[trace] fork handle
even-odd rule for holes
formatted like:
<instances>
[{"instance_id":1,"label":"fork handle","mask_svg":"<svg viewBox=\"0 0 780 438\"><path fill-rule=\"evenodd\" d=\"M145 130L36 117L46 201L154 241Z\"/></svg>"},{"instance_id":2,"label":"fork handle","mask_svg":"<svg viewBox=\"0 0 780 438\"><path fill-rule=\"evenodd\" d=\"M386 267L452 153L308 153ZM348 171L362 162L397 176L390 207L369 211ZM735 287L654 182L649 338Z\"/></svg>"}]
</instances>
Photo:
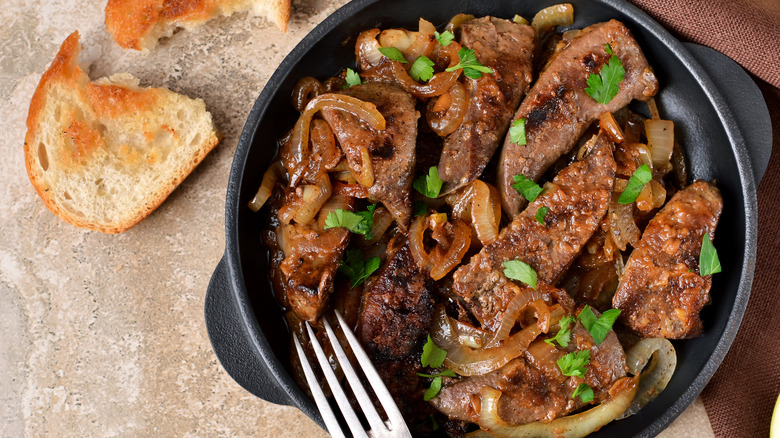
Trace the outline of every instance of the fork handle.
<instances>
[{"instance_id":1,"label":"fork handle","mask_svg":"<svg viewBox=\"0 0 780 438\"><path fill-rule=\"evenodd\" d=\"M275 404L292 405L291 397L278 385L278 380L260 355L251 353L258 349L251 341L240 318L239 307L232 289L225 258L223 256L216 268L208 286L205 304L205 318L208 334L213 348L222 366L239 385L254 395Z\"/></svg>"}]
</instances>

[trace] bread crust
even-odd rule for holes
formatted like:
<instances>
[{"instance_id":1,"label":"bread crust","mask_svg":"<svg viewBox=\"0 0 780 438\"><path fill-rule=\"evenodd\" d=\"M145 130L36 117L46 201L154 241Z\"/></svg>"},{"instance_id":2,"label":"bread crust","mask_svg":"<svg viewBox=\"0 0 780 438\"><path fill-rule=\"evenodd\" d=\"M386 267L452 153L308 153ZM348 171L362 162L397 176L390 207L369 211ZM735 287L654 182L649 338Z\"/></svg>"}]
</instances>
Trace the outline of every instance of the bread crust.
<instances>
[{"instance_id":1,"label":"bread crust","mask_svg":"<svg viewBox=\"0 0 780 438\"><path fill-rule=\"evenodd\" d=\"M185 166L178 168L176 174L165 176L169 179L157 187L144 201L142 206L129 217L117 223L101 223L74 215L60 204L52 195L54 187L49 187L44 177L40 159L38 155L42 131L50 121L44 120L44 110L54 103L49 93L54 86L66 87L88 106L92 106L91 111L109 118L116 117L119 112L136 112L150 109L156 103L152 95L167 90L155 89L132 90L132 88L115 85L98 85L89 82L89 78L78 65L78 58L80 51L79 34L77 30L65 40L50 66L43 75L33 95L27 119L27 131L24 144L25 164L30 181L47 208L62 219L75 226L112 234L121 233L135 225L155 210L192 171L219 142L222 136L215 130L211 132ZM74 160L88 160L90 151L77 150L74 154ZM63 167L73 167L73 172L79 172L78 165L69 166L67 162ZM110 104L104 105L106 99L112 99ZM101 148L100 142L92 147Z\"/></svg>"},{"instance_id":2,"label":"bread crust","mask_svg":"<svg viewBox=\"0 0 780 438\"><path fill-rule=\"evenodd\" d=\"M143 50L152 48L160 37L170 35L175 27L193 28L211 19L221 15L230 15L235 12L253 10L267 17L277 25L283 32L287 31L292 0L109 0L105 9L105 26L119 46L130 49Z\"/></svg>"}]
</instances>

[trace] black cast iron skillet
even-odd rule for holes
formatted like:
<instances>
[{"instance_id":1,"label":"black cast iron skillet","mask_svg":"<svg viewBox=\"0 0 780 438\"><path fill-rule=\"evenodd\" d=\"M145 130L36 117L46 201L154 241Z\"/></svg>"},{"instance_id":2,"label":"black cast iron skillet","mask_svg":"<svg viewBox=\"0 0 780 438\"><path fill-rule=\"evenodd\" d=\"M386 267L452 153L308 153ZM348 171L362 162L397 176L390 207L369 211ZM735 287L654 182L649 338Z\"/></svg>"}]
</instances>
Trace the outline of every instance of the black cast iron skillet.
<instances>
[{"instance_id":1,"label":"black cast iron skillet","mask_svg":"<svg viewBox=\"0 0 780 438\"><path fill-rule=\"evenodd\" d=\"M705 333L696 339L674 342L678 355L678 368L664 393L635 416L609 424L593 436L650 436L659 433L695 399L720 364L736 334L748 300L755 263L757 223L756 206L756 186L765 169L771 150L771 128L768 112L758 88L736 63L716 51L692 44L683 44L635 6L616 0L573 0L576 20L573 29L614 18L623 21L633 33L655 71L662 88L657 99L664 118L675 121L676 134L686 152L691 174L698 179L717 179L726 204L715 238L724 271L713 278L712 304L702 311ZM316 407L289 375L289 334L280 308L273 297L268 276L268 254L261 242L260 232L266 219L245 207L260 185L261 176L276 154L276 140L292 127L298 115L289 102L295 81L307 75L325 79L354 64L354 41L360 31L375 27L416 27L420 16L440 26L457 13L511 17L517 14L528 17L558 1L546 0L537 1L357 0L344 6L314 29L282 62L256 101L240 137L229 180L226 205L226 251L209 284L205 310L208 331L214 349L224 368L241 386L257 396L273 403L296 406L322 426Z\"/></svg>"}]
</instances>

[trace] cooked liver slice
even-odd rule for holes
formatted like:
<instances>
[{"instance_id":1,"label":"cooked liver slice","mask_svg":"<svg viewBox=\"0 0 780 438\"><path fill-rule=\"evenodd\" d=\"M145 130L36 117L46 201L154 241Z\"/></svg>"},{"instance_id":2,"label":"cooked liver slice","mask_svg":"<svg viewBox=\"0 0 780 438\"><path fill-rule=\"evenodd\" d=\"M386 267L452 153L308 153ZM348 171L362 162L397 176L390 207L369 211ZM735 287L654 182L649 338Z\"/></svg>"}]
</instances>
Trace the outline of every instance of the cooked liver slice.
<instances>
[{"instance_id":1,"label":"cooked liver slice","mask_svg":"<svg viewBox=\"0 0 780 438\"><path fill-rule=\"evenodd\" d=\"M411 219L411 202L409 197L415 164L415 151L418 113L415 108L415 100L410 94L393 85L381 83L372 83L349 87L342 93L374 104L386 120L386 129L382 131L373 130L353 114L336 109L324 109L321 114L332 128L347 158L348 163L356 172L361 169L360 147L367 147L371 154L374 177L374 183L368 190L371 198L382 203L393 214L402 230L407 228Z\"/></svg>"},{"instance_id":2,"label":"cooked liver slice","mask_svg":"<svg viewBox=\"0 0 780 438\"><path fill-rule=\"evenodd\" d=\"M478 416L471 400L478 400L480 390L487 385L504 393L499 400L498 413L501 419L510 424L516 425L537 421L550 421L585 406L580 398L572 399L571 395L579 384L583 382L582 378L567 377L562 374L555 361L567 353L590 349L590 360L584 380L594 391L594 402L600 402L608 397L607 391L614 382L626 375L625 354L614 332L610 331L600 346L596 346L587 330L578 322L572 330L571 344L565 349L550 347L554 354L546 361L540 360L527 351L524 355L512 360L505 366L486 375L450 380L431 402L438 410L450 417L465 421L476 422ZM544 342L540 339L534 342Z\"/></svg>"},{"instance_id":3,"label":"cooked liver slice","mask_svg":"<svg viewBox=\"0 0 780 438\"><path fill-rule=\"evenodd\" d=\"M683 339L698 336L702 331L702 323L699 316L700 309L709 301L709 291L711 287L711 276L699 276L699 258L703 236L706 232L712 238L724 204L718 188L708 182L697 181L686 188L676 193L648 224L637 247L630 256L616 293L613 298L613 307L624 310L619 319L629 327L644 337L663 337L671 339Z\"/></svg>"},{"instance_id":4,"label":"cooked liver slice","mask_svg":"<svg viewBox=\"0 0 780 438\"><path fill-rule=\"evenodd\" d=\"M407 245L403 244L401 248L390 254L379 273L367 281L358 319L357 332L358 338L408 421L426 416L427 406L423 399L425 381L415 374L423 369L419 360L432 320L434 303L430 288L432 280L418 269Z\"/></svg>"},{"instance_id":5,"label":"cooked liver slice","mask_svg":"<svg viewBox=\"0 0 780 438\"><path fill-rule=\"evenodd\" d=\"M511 21L492 17L485 17L466 22L461 26L459 42L466 48L473 49L480 63L493 69L494 74L484 74L478 80L461 76L467 90L469 103L461 126L446 138L438 169L441 179L445 182L442 193L448 193L470 183L482 173L507 131L512 116L526 92L532 79L533 59L535 48L534 30L531 26L518 24Z\"/></svg>"},{"instance_id":6,"label":"cooked liver slice","mask_svg":"<svg viewBox=\"0 0 780 438\"><path fill-rule=\"evenodd\" d=\"M571 150L588 127L604 112L618 110L634 99L647 99L657 92L657 81L638 45L626 27L620 21L612 20L587 27L564 48L553 56L520 106L513 119L526 118L526 145L520 146L505 139L498 168L497 185L502 198L503 209L512 217L517 216L526 204L525 200L513 187L513 176L521 174L535 181L561 156ZM607 42L622 62L626 72L617 95L605 105L599 104L586 93L588 75L592 73L598 74L611 56L605 52Z\"/></svg>"},{"instance_id":7,"label":"cooked liver slice","mask_svg":"<svg viewBox=\"0 0 780 438\"><path fill-rule=\"evenodd\" d=\"M537 273L539 282L553 284L579 253L596 229L607 210L611 196L616 165L612 155L612 143L603 135L593 136L587 146L590 150L584 158L571 164L560 172L552 182L559 188L543 192L501 232L497 240L486 246L465 265L455 271L453 289L467 304L472 312L484 327L490 330L495 329L502 313L514 294L501 292L509 280L503 274L503 262L517 259L529 264ZM535 216L540 207L549 207L544 226L535 220Z\"/></svg>"}]
</instances>

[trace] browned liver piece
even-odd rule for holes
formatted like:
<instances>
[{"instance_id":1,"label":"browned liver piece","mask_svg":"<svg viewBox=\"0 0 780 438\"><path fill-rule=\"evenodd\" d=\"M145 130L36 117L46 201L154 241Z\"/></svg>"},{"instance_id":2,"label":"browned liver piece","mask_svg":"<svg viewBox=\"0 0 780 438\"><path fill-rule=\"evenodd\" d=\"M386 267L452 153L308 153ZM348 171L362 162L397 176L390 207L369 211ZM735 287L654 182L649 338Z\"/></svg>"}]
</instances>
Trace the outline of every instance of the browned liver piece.
<instances>
[{"instance_id":1,"label":"browned liver piece","mask_svg":"<svg viewBox=\"0 0 780 438\"><path fill-rule=\"evenodd\" d=\"M501 293L509 280L503 274L503 262L517 259L529 264L536 272L540 282L553 284L579 253L596 229L607 210L612 191L616 164L612 155L612 142L602 134L593 137L585 147L591 148L585 157L563 169L553 180L553 188L544 191L519 215L500 234L497 240L486 246L465 265L455 271L453 289L467 304L475 316L486 329L494 330L513 293ZM542 226L534 217L541 206L549 209Z\"/></svg>"},{"instance_id":2,"label":"browned liver piece","mask_svg":"<svg viewBox=\"0 0 780 438\"><path fill-rule=\"evenodd\" d=\"M566 46L552 57L514 116L513 121L522 118L526 119L526 145L520 146L511 142L508 135L504 142L498 167L497 186L501 195L503 208L512 217L517 216L526 204L525 199L512 187L514 176L521 174L535 181L561 156L571 150L588 127L604 112L613 112L625 106L633 99L646 99L656 94L658 83L640 48L627 28L620 21L612 20L587 27ZM611 56L605 51L608 42L625 69L625 76L619 87L619 93L605 105L600 104L586 93L588 75L592 73L598 74Z\"/></svg>"},{"instance_id":3,"label":"browned liver piece","mask_svg":"<svg viewBox=\"0 0 780 438\"><path fill-rule=\"evenodd\" d=\"M484 17L461 24L459 42L465 47L473 50L480 63L493 69L494 74L483 74L478 80L462 76L468 95L467 109L461 126L446 138L438 169L441 178L444 182L442 193L448 193L470 183L482 173L507 131L512 116L526 92L532 79L533 59L535 48L534 30L531 26L518 24L508 20L491 17Z\"/></svg>"},{"instance_id":4,"label":"browned liver piece","mask_svg":"<svg viewBox=\"0 0 780 438\"><path fill-rule=\"evenodd\" d=\"M371 198L382 203L394 216L403 231L407 228L411 219L411 202L409 197L415 164L415 151L418 113L415 108L415 100L410 94L393 85L381 83L372 83L349 87L341 93L374 104L386 120L386 129L382 131L373 130L356 116L344 111L333 109L324 109L321 113L334 132L351 168L358 173L362 168L360 149L364 147L371 152L374 182L367 190Z\"/></svg>"},{"instance_id":5,"label":"browned liver piece","mask_svg":"<svg viewBox=\"0 0 780 438\"><path fill-rule=\"evenodd\" d=\"M702 323L698 313L709 300L709 291L711 287L711 275L699 276L699 259L704 233L712 238L724 204L719 191L714 185L704 181L697 181L686 188L676 193L648 224L637 247L630 256L616 293L613 298L613 307L623 310L620 320L641 335L647 337L663 337L671 339L683 339L698 336L702 331Z\"/></svg>"},{"instance_id":6,"label":"browned liver piece","mask_svg":"<svg viewBox=\"0 0 780 438\"><path fill-rule=\"evenodd\" d=\"M408 422L415 421L426 416L429 410L423 399L424 381L415 374L422 370L420 358L433 316L433 299L430 289L433 280L419 270L405 242L396 240L402 246L389 255L384 265L376 276L370 278L366 283L358 319L357 336Z\"/></svg>"},{"instance_id":7,"label":"browned liver piece","mask_svg":"<svg viewBox=\"0 0 780 438\"><path fill-rule=\"evenodd\" d=\"M512 360L505 366L489 374L449 381L431 402L437 409L449 417L470 422L478 422L478 412L472 402L479 399L479 391L487 385L502 392L498 407L499 417L505 422L515 425L538 421L550 421L585 406L579 397L572 399L573 392L580 383L586 383L593 389L595 397L593 403L601 402L609 396L607 391L614 382L626 375L625 355L616 335L611 329L601 346L595 346L593 339L584 327L578 322L572 330L571 342L567 348L558 348L545 343L542 339L537 340L524 355ZM566 353L590 349L590 360L584 379L564 376L555 362Z\"/></svg>"}]
</instances>

